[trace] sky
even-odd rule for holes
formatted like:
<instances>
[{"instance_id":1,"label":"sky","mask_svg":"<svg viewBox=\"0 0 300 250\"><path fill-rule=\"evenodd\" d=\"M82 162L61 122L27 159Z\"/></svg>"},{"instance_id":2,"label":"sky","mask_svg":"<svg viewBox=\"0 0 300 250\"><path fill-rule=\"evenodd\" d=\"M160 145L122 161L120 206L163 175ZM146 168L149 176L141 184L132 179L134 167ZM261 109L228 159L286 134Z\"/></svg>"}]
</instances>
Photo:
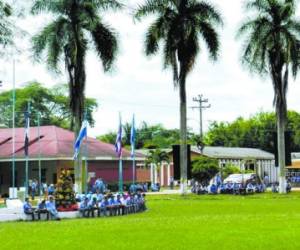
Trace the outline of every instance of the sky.
<instances>
[{"instance_id":1,"label":"sky","mask_svg":"<svg viewBox=\"0 0 300 250\"><path fill-rule=\"evenodd\" d=\"M100 106L94 115L96 122L95 127L90 129L90 135L94 136L117 131L120 111L122 118L122 122L130 122L134 113L137 126L143 121L149 124L159 123L168 128L179 128L179 91L173 87L171 70L163 70L161 54L148 59L144 54L143 42L147 27L153 18L148 18L143 22L134 22L129 8L128 9L118 13L110 12L105 13L103 20L118 32L120 47L116 63L112 72L104 74L100 63L94 51L90 50L86 59L86 71L87 75L86 90L86 96L95 98ZM232 121L240 116L247 118L260 111L273 111L273 89L270 79L250 74L241 64L240 59L242 41L235 38L236 32L245 15L242 6L243 0L211 0L222 15L224 22L224 27L218 30L220 34L221 47L219 60L215 62L209 61L205 45L200 39L201 52L197 59L197 63L193 71L187 78L187 103L188 108L187 117L188 126L195 132L199 132L199 111L189 108L195 105L193 98L201 94L210 101L211 107L203 112L203 120L204 132L212 121ZM16 62L16 87L24 86L24 83L34 80L38 81L49 87L58 83L67 82L67 76L63 74L59 76L49 73L45 64L38 64L33 62L30 51L30 36L39 31L52 17L45 15L35 17L28 17L17 22L19 26L29 34L19 40L18 45L21 51L15 58ZM12 56L0 62L0 77L3 82L3 90L12 88ZM300 89L299 80L290 80L288 98L288 108L300 112L300 104L299 97ZM144 2L144 0L128 0L128 5L132 8Z\"/></svg>"}]
</instances>

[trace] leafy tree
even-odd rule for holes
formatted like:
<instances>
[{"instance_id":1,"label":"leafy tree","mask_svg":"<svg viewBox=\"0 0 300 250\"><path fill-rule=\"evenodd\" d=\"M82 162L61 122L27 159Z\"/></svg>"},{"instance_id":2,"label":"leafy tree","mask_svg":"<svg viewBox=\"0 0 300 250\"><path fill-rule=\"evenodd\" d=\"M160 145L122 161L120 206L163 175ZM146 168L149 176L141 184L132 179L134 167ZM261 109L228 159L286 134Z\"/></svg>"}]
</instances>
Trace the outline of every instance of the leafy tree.
<instances>
[{"instance_id":1,"label":"leafy tree","mask_svg":"<svg viewBox=\"0 0 300 250\"><path fill-rule=\"evenodd\" d=\"M146 164L147 166L152 163L156 165L156 166L160 166L162 162L168 162L170 161L169 156L165 151L161 151L160 149L154 149L156 150L151 150L150 149L149 154L146 159Z\"/></svg>"},{"instance_id":2,"label":"leafy tree","mask_svg":"<svg viewBox=\"0 0 300 250\"><path fill-rule=\"evenodd\" d=\"M241 147L259 148L270 152L274 152L274 133L276 130L276 116L274 112L260 112L247 119L241 117L232 122L212 122L209 127L209 129L205 136L205 144L212 146ZM300 150L300 114L294 111L288 111L287 118L287 130L291 132L291 151L296 152Z\"/></svg>"},{"instance_id":3,"label":"leafy tree","mask_svg":"<svg viewBox=\"0 0 300 250\"><path fill-rule=\"evenodd\" d=\"M104 71L110 70L116 56L117 46L117 39L114 31L109 28L99 16L99 12L109 9L117 10L121 8L121 4L116 0L59 0L55 1L43 0L35 0L32 9L32 14L38 14L43 12L53 14L55 18L50 24L46 25L40 33L33 37L32 41L34 54L37 60L41 59L43 52L45 52L47 65L50 70L57 73L59 72L59 63L63 61L69 77L69 86L70 106L76 134L79 132L83 118L84 106L84 95L86 78L85 65L85 59L87 51L92 44L102 63ZM78 191L81 191L80 172L80 155L75 165L75 174L76 184L78 187Z\"/></svg>"},{"instance_id":4,"label":"leafy tree","mask_svg":"<svg viewBox=\"0 0 300 250\"><path fill-rule=\"evenodd\" d=\"M240 28L237 35L245 37L242 59L243 63L253 72L263 75L269 75L272 81L274 92L274 103L276 111L278 140L278 156L280 171L280 192L285 194L285 148L284 133L286 126L287 105L286 96L288 85L289 74L290 70L295 79L299 69L300 47L300 22L295 18L296 4L294 0L248 0L245 6L247 11L251 11L251 15Z\"/></svg>"},{"instance_id":5,"label":"leafy tree","mask_svg":"<svg viewBox=\"0 0 300 250\"><path fill-rule=\"evenodd\" d=\"M13 14L13 10L12 8L9 4L4 1L0 1L0 44L5 47L5 46L14 44L13 43L13 31L15 27L11 21L10 18Z\"/></svg>"},{"instance_id":6,"label":"leafy tree","mask_svg":"<svg viewBox=\"0 0 300 250\"><path fill-rule=\"evenodd\" d=\"M180 105L180 157L182 193L186 193L187 169L187 140L186 97L186 79L188 75L192 70L195 64L197 55L200 50L199 39L203 38L208 48L211 59L216 60L218 55L219 47L219 39L215 28L222 23L220 15L213 6L203 1L191 0L146 0L144 5L140 5L135 13L135 18L138 20L153 14L157 15L155 20L148 29L145 40L145 51L147 56L154 55L158 53L160 41L163 46L163 53L164 67L171 67L173 72L174 86L179 87Z\"/></svg>"},{"instance_id":7,"label":"leafy tree","mask_svg":"<svg viewBox=\"0 0 300 250\"><path fill-rule=\"evenodd\" d=\"M40 83L34 82L30 82L25 87L16 89L16 111L15 123L17 127L24 127L24 113L27 109L28 100L31 105L31 121L30 119L31 126L37 126L37 115L39 115L40 121L40 125L55 125L64 128L70 129L72 124L70 122L71 112L68 103L69 103L67 85L59 84L50 89L43 87ZM12 116L12 103L11 99L12 95L12 91L8 91L0 93L0 112L1 114L0 123L8 127L12 126L11 118ZM93 126L95 122L92 114L98 106L96 100L92 98L86 98L87 117L91 126Z\"/></svg>"},{"instance_id":8,"label":"leafy tree","mask_svg":"<svg viewBox=\"0 0 300 250\"><path fill-rule=\"evenodd\" d=\"M202 183L206 185L208 185L210 180L220 171L220 169L218 165L218 160L213 158L211 158L204 156L201 156L197 157L191 162L192 166L192 174L194 178L198 180Z\"/></svg>"},{"instance_id":9,"label":"leafy tree","mask_svg":"<svg viewBox=\"0 0 300 250\"><path fill-rule=\"evenodd\" d=\"M168 129L164 128L161 124L153 125L149 125L145 122L141 122L143 123L136 129L136 149L146 148L150 149L161 148L171 148L175 144L179 143L179 129ZM130 147L130 134L131 124L126 122L123 126L124 132L124 136L122 142L125 147ZM109 143L115 143L116 136L116 132L109 132L109 133L96 137L100 140ZM194 135L192 133L188 133L188 138L190 138Z\"/></svg>"},{"instance_id":10,"label":"leafy tree","mask_svg":"<svg viewBox=\"0 0 300 250\"><path fill-rule=\"evenodd\" d=\"M241 173L241 172L240 168L234 165L230 164L225 164L227 165L223 168L222 169L222 176L223 180L229 176L229 175L233 174L237 174Z\"/></svg>"}]
</instances>

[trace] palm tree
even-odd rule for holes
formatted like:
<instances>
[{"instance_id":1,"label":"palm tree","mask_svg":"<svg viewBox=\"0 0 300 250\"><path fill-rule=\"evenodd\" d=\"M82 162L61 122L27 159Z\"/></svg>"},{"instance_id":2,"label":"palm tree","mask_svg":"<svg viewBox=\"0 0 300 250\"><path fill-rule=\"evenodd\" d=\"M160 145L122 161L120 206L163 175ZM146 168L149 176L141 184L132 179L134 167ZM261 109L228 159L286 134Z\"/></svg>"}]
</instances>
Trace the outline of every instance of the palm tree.
<instances>
[{"instance_id":1,"label":"palm tree","mask_svg":"<svg viewBox=\"0 0 300 250\"><path fill-rule=\"evenodd\" d=\"M146 166L148 166L152 164L154 165L154 167L152 170L153 171L154 171L154 169L155 167L155 169L159 171L161 166L162 162L166 162L169 163L170 159L168 154L164 151L161 151L160 149L156 149L154 150L150 150L148 155L147 156L145 163ZM156 173L151 172L151 176L154 176L154 173Z\"/></svg>"},{"instance_id":2,"label":"palm tree","mask_svg":"<svg viewBox=\"0 0 300 250\"><path fill-rule=\"evenodd\" d=\"M263 75L269 75L272 81L274 92L274 99L273 103L276 110L277 122L278 159L280 170L280 192L285 194L285 144L284 133L286 125L287 107L286 95L288 87L289 71L295 79L299 69L300 49L300 21L294 18L295 14L296 5L294 0L252 0L247 2L245 6L247 11L251 11L251 18L247 19L241 26L238 31L238 37L245 36L242 58L242 62L253 72Z\"/></svg>"},{"instance_id":3,"label":"palm tree","mask_svg":"<svg viewBox=\"0 0 300 250\"><path fill-rule=\"evenodd\" d=\"M158 54L160 42L162 42L163 50L163 62L165 68L171 67L173 72L173 79L175 87L179 87L180 107L180 146L181 186L182 195L186 192L187 178L187 133L186 110L186 79L188 75L192 70L195 65L197 55L200 50L200 46L199 41L201 37L206 44L211 58L216 61L219 50L219 38L215 28L223 23L220 15L212 5L203 1L193 0L146 0L145 4L138 7L135 13L135 17L138 21L143 17L154 14L158 16L150 26L147 31L145 41L145 51L147 56Z\"/></svg>"},{"instance_id":4,"label":"palm tree","mask_svg":"<svg viewBox=\"0 0 300 250\"><path fill-rule=\"evenodd\" d=\"M99 16L99 12L109 9L121 9L121 4L116 0L57 0L53 1L45 0L36 0L32 7L32 13L37 14L44 12L52 14L55 19L43 28L41 32L32 38L33 48L35 59L39 60L44 53L46 54L46 62L49 70L59 73L60 61L64 62L66 70L68 74L69 84L70 108L72 112L72 122L75 126L75 134L78 135L83 118L83 114L85 98L84 94L86 77L85 66L85 59L89 44L92 43L102 63L104 71L109 71L115 58L117 49L117 41L115 32L107 25L103 23ZM75 178L79 192L81 187L80 174L79 159L75 166Z\"/></svg>"}]
</instances>

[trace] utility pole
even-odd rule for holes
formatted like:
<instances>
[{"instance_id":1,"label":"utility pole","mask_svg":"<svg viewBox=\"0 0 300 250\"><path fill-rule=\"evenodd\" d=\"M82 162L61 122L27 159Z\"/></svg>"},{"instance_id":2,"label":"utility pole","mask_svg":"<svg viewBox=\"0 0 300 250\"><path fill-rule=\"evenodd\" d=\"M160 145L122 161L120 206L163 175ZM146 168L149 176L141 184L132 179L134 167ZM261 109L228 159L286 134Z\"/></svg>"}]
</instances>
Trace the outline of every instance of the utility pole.
<instances>
[{"instance_id":1,"label":"utility pole","mask_svg":"<svg viewBox=\"0 0 300 250\"><path fill-rule=\"evenodd\" d=\"M202 94L200 95L197 96L199 97L195 97L194 96L193 101L198 103L198 106L194 106L190 108L195 109L199 109L200 123L200 130L199 132L201 143L203 143L203 130L202 117L203 109L207 109L211 107L211 104L205 105L205 103L208 103L208 98L204 99Z\"/></svg>"}]
</instances>

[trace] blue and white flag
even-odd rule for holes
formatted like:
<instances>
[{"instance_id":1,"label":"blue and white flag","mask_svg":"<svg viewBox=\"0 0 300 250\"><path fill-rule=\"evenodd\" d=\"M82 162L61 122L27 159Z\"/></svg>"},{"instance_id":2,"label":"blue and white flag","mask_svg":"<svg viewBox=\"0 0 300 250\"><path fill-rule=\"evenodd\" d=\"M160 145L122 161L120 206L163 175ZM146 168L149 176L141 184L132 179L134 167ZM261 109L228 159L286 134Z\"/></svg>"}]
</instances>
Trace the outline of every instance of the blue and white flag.
<instances>
[{"instance_id":1,"label":"blue and white flag","mask_svg":"<svg viewBox=\"0 0 300 250\"><path fill-rule=\"evenodd\" d=\"M74 145L74 157L73 155L74 160L77 159L80 149L81 144L83 139L86 138L87 138L87 129L88 123L85 119L85 121L83 121L80 131Z\"/></svg>"},{"instance_id":2,"label":"blue and white flag","mask_svg":"<svg viewBox=\"0 0 300 250\"><path fill-rule=\"evenodd\" d=\"M131 128L130 140L131 146L131 158L134 158L135 152L135 139L136 135L135 124L135 118L133 114L133 116Z\"/></svg>"},{"instance_id":3,"label":"blue and white flag","mask_svg":"<svg viewBox=\"0 0 300 250\"><path fill-rule=\"evenodd\" d=\"M29 154L29 137L30 121L30 116L29 112L26 112L24 113L25 117L25 131L24 148L24 152L25 156L28 156Z\"/></svg>"},{"instance_id":4,"label":"blue and white flag","mask_svg":"<svg viewBox=\"0 0 300 250\"><path fill-rule=\"evenodd\" d=\"M122 130L121 115L119 117L119 127L116 139L115 145L115 149L118 156L120 158L122 154Z\"/></svg>"}]
</instances>

